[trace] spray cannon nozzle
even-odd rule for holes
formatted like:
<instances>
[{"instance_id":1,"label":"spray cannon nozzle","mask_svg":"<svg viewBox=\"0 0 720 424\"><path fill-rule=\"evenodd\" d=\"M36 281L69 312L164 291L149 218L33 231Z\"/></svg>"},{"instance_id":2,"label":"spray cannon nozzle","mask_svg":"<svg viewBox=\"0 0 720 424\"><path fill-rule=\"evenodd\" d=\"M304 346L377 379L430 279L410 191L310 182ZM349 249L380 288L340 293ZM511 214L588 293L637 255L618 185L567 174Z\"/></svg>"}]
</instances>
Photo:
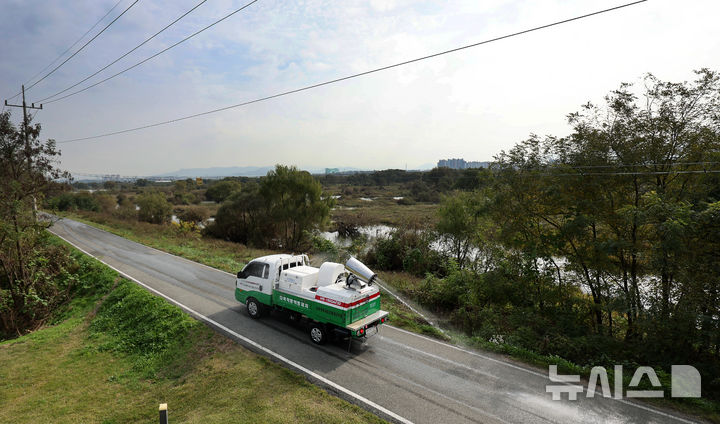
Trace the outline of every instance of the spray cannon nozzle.
<instances>
[{"instance_id":1,"label":"spray cannon nozzle","mask_svg":"<svg viewBox=\"0 0 720 424\"><path fill-rule=\"evenodd\" d=\"M372 271L365 265L354 257L350 257L344 266L363 281L365 281L368 285L372 285L377 278L377 274Z\"/></svg>"}]
</instances>

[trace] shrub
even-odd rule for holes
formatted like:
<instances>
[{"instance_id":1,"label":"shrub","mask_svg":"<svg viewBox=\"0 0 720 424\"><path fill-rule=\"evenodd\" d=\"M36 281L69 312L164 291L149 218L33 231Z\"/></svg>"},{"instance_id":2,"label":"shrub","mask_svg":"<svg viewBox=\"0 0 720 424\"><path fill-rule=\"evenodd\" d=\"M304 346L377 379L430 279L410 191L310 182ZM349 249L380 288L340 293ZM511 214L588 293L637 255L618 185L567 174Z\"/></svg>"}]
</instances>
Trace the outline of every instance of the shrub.
<instances>
[{"instance_id":1,"label":"shrub","mask_svg":"<svg viewBox=\"0 0 720 424\"><path fill-rule=\"evenodd\" d=\"M138 221L138 212L136 209L134 204L129 204L127 205L122 205L114 211L113 210L112 216L119 219L127 221Z\"/></svg>"},{"instance_id":2,"label":"shrub","mask_svg":"<svg viewBox=\"0 0 720 424\"><path fill-rule=\"evenodd\" d=\"M438 272L442 271L444 262L439 253L430 247L436 238L431 231L415 228L397 228L387 236L378 238L365 256L365 262L381 270L405 271L418 276L422 276L428 273Z\"/></svg>"},{"instance_id":3,"label":"shrub","mask_svg":"<svg viewBox=\"0 0 720 424\"><path fill-rule=\"evenodd\" d=\"M224 180L213 184L206 191L205 195L208 200L214 201L219 203L224 201L232 194L240 190L241 188L241 183L237 181L231 180Z\"/></svg>"},{"instance_id":4,"label":"shrub","mask_svg":"<svg viewBox=\"0 0 720 424\"><path fill-rule=\"evenodd\" d=\"M230 195L217 212L215 222L207 228L207 232L217 237L242 243L273 248L280 248L292 250L304 250L310 245L309 234L327 223L333 202L329 196L323 196L321 184L309 173L296 168L277 165L274 171L270 171L266 177L260 180L259 184L247 183L239 190Z\"/></svg>"},{"instance_id":5,"label":"shrub","mask_svg":"<svg viewBox=\"0 0 720 424\"><path fill-rule=\"evenodd\" d=\"M92 211L96 212L100 210L100 205L97 200L90 193L65 193L51 199L47 202L49 207L52 209L62 211L75 211L79 210Z\"/></svg>"},{"instance_id":6,"label":"shrub","mask_svg":"<svg viewBox=\"0 0 720 424\"><path fill-rule=\"evenodd\" d=\"M451 261L449 265L450 270L448 274L445 278L438 278L431 275L427 276L418 289L418 295L421 302L434 308L446 311L452 311L469 302L467 298L472 286L479 276L468 270L461 270Z\"/></svg>"},{"instance_id":7,"label":"shrub","mask_svg":"<svg viewBox=\"0 0 720 424\"><path fill-rule=\"evenodd\" d=\"M94 197L99 206L99 211L106 213L111 213L115 211L117 204L117 197L106 193L95 193Z\"/></svg>"},{"instance_id":8,"label":"shrub","mask_svg":"<svg viewBox=\"0 0 720 424\"><path fill-rule=\"evenodd\" d=\"M171 217L172 209L171 205L167 201L164 195L158 192L151 192L147 193L144 193L139 196L137 202L140 209L138 212L138 219L149 223L160 224L169 222Z\"/></svg>"},{"instance_id":9,"label":"shrub","mask_svg":"<svg viewBox=\"0 0 720 424\"><path fill-rule=\"evenodd\" d=\"M338 249L333 242L324 238L318 234L314 234L311 238L311 248L313 252L318 252L329 253L334 255L338 253Z\"/></svg>"},{"instance_id":10,"label":"shrub","mask_svg":"<svg viewBox=\"0 0 720 424\"><path fill-rule=\"evenodd\" d=\"M209 218L210 214L209 210L205 207L199 206L192 206L185 208L178 214L178 218L182 221L196 223L203 222Z\"/></svg>"}]
</instances>

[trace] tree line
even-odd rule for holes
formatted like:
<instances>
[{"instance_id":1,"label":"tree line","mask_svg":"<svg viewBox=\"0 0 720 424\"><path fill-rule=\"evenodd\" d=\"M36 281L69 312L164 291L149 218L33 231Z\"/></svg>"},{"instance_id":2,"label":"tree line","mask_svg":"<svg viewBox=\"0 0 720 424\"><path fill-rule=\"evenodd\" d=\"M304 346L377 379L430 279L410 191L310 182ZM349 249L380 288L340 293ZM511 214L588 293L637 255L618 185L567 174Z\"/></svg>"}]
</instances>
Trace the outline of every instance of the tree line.
<instances>
[{"instance_id":1,"label":"tree line","mask_svg":"<svg viewBox=\"0 0 720 424\"><path fill-rule=\"evenodd\" d=\"M509 343L544 354L557 355L583 365L642 364L669 370L671 364L692 364L702 372L704 394L720 401L720 113L720 78L717 72L701 69L693 82L666 82L647 74L642 91L626 83L607 95L603 105L587 104L568 117L573 132L564 137L534 135L496 156L490 172L473 190L459 191L444 196L433 235L403 227L378 242L366 259L384 269L403 269L426 277L413 293L427 306L446 313L464 332L485 342ZM440 254L429 247L440 242Z\"/></svg>"},{"instance_id":2,"label":"tree line","mask_svg":"<svg viewBox=\"0 0 720 424\"><path fill-rule=\"evenodd\" d=\"M68 176L54 167L59 154L52 140L42 141L39 137L41 126L25 120L19 129L13 124L8 111L0 114L0 340L19 335L42 324L58 306L66 302L75 291L82 288L83 283L77 279L78 264L72 260L67 249L51 241L46 231L47 224L39 218L34 206L41 205L44 195L54 187L53 180Z\"/></svg>"}]
</instances>

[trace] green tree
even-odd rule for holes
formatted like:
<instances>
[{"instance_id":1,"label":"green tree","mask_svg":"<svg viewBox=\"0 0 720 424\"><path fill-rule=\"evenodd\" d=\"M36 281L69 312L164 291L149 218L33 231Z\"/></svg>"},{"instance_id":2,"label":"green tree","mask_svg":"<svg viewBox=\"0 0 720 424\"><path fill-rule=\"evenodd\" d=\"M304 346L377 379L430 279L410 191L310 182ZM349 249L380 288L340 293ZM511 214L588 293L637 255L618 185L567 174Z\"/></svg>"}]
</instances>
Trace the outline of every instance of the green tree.
<instances>
[{"instance_id":1,"label":"green tree","mask_svg":"<svg viewBox=\"0 0 720 424\"><path fill-rule=\"evenodd\" d=\"M138 196L137 203L140 209L138 211L138 220L156 224L161 224L169 222L172 214L172 206L166 199L164 194L157 192L147 192Z\"/></svg>"},{"instance_id":2,"label":"green tree","mask_svg":"<svg viewBox=\"0 0 720 424\"><path fill-rule=\"evenodd\" d=\"M58 280L65 270L69 255L66 249L48 244L45 229L49 224L35 219L34 202L41 202L52 181L61 178L70 178L69 174L60 172L54 165L59 154L53 140L41 141L39 137L41 126L25 122L19 131L11 122L9 112L0 114L0 339L13 335L18 335L42 322L57 304L66 298L72 284L70 279Z\"/></svg>"},{"instance_id":3,"label":"green tree","mask_svg":"<svg viewBox=\"0 0 720 424\"><path fill-rule=\"evenodd\" d=\"M672 309L670 293L675 289L673 249L669 249L677 235L664 229L668 223L656 212L676 210L683 201L696 197L693 192L699 185L696 176L700 162L709 161L720 149L720 120L717 111L720 106L720 76L715 72L703 69L696 72L696 81L678 83L664 82L649 73L645 78L645 89L640 99L633 93L631 84L623 84L606 98L606 107L599 107L588 103L581 112L570 115L570 123L574 126L575 132L556 147L560 162L571 166L582 165L602 166L602 171L620 174L603 180L604 220L611 232L612 257L616 275L620 276L621 286L626 302L629 325L628 337L640 336L633 329L632 323L647 318L640 283L644 274L659 275L660 310L667 312ZM659 203L654 201L654 218L648 219L644 197L651 192L656 192ZM657 243L665 247L659 249L652 248ZM651 263L646 260L649 255L655 257Z\"/></svg>"},{"instance_id":4,"label":"green tree","mask_svg":"<svg viewBox=\"0 0 720 424\"><path fill-rule=\"evenodd\" d=\"M275 170L268 172L267 176L260 182L260 193L265 202L269 217L276 228L276 232L284 248L295 250L308 243L308 232L327 223L334 200L328 196L323 196L321 184L308 172L298 170L295 166L289 167L277 164Z\"/></svg>"},{"instance_id":5,"label":"green tree","mask_svg":"<svg viewBox=\"0 0 720 424\"><path fill-rule=\"evenodd\" d=\"M260 193L260 186L255 182L244 184L241 190L233 193L222 205L216 214L215 222L209 226L207 231L213 236L245 244L251 244L259 246L265 246L275 237L274 228L266 210L266 204Z\"/></svg>"},{"instance_id":6,"label":"green tree","mask_svg":"<svg viewBox=\"0 0 720 424\"><path fill-rule=\"evenodd\" d=\"M210 212L207 207L199 206L190 206L182 210L183 211L178 215L181 221L196 223L203 222L210 217Z\"/></svg>"},{"instance_id":7,"label":"green tree","mask_svg":"<svg viewBox=\"0 0 720 424\"><path fill-rule=\"evenodd\" d=\"M207 189L206 194L206 198L209 200L214 201L219 203L225 200L233 193L240 190L241 186L240 182L233 180L222 180L212 185Z\"/></svg>"},{"instance_id":8,"label":"green tree","mask_svg":"<svg viewBox=\"0 0 720 424\"><path fill-rule=\"evenodd\" d=\"M468 256L473 248L478 248L482 242L482 231L486 226L487 200L484 194L464 192L445 197L440 205L438 212L439 219L436 226L438 234L458 266L462 269L469 258Z\"/></svg>"},{"instance_id":9,"label":"green tree","mask_svg":"<svg viewBox=\"0 0 720 424\"><path fill-rule=\"evenodd\" d=\"M677 309L677 296L687 291L678 277L682 272L694 218L692 202L709 198L708 187L696 174L704 162L711 161L720 149L720 121L716 112L720 103L720 81L717 73L702 69L693 83L665 83L650 75L645 78L645 91L638 97L627 83L607 96L605 106L585 105L582 110L568 116L574 130L569 137L532 137L498 156L497 163L502 187L498 187L498 220L512 237L508 240L523 241L533 254L551 260L555 256L564 258L566 263L558 268L558 280L575 278L588 288L594 300L595 326L601 333L604 325L613 334L613 306L626 316L625 339L640 339L649 332L638 328L643 323L668 320ZM669 329L654 326L651 331L661 331L665 340L671 340ZM640 289L643 280L653 283L652 291Z\"/></svg>"},{"instance_id":10,"label":"green tree","mask_svg":"<svg viewBox=\"0 0 720 424\"><path fill-rule=\"evenodd\" d=\"M99 204L99 210L105 213L109 214L115 211L117 205L117 197L109 194L100 192L94 194L94 200Z\"/></svg>"},{"instance_id":11,"label":"green tree","mask_svg":"<svg viewBox=\"0 0 720 424\"><path fill-rule=\"evenodd\" d=\"M182 193L188 190L189 186L186 180L175 180L173 184L174 189L173 190L174 193L179 194L177 193Z\"/></svg>"}]
</instances>

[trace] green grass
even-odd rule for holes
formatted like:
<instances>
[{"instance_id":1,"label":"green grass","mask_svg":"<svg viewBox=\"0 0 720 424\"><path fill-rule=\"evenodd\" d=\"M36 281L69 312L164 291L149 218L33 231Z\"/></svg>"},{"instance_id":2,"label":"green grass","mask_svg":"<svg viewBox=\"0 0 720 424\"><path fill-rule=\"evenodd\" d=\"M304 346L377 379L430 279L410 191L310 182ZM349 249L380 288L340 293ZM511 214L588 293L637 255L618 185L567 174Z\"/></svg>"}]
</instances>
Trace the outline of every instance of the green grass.
<instances>
[{"instance_id":1,"label":"green grass","mask_svg":"<svg viewBox=\"0 0 720 424\"><path fill-rule=\"evenodd\" d=\"M429 324L421 317L412 311L392 296L383 291L382 302L382 309L390 312L390 324L397 327L420 334L422 334L444 340L450 339L433 326Z\"/></svg>"},{"instance_id":2,"label":"green grass","mask_svg":"<svg viewBox=\"0 0 720 424\"><path fill-rule=\"evenodd\" d=\"M436 212L439 205L431 203L411 202L413 204L401 204L392 198L398 196L408 198L409 193L403 184L393 184L385 186L355 186L351 187L344 184L332 184L324 187L325 191L333 195L341 195L336 201L336 206L331 213L332 221L361 226L382 224L393 226L400 226L409 223L434 223L437 218ZM360 198L373 199L369 201Z\"/></svg>"},{"instance_id":3,"label":"green grass","mask_svg":"<svg viewBox=\"0 0 720 424\"><path fill-rule=\"evenodd\" d=\"M64 423L90 422L107 423L156 422L158 403L168 403L171 422L198 423L252 422L275 423L297 422L316 423L380 423L379 418L310 384L305 378L241 347L184 314L174 306L127 281L119 281L115 287L111 283L118 280L113 272L95 262L92 273L85 273L84 278L99 278L104 289L75 300L67 306L55 324L18 338L0 344L0 422L25 423L43 422Z\"/></svg>"},{"instance_id":4,"label":"green grass","mask_svg":"<svg viewBox=\"0 0 720 424\"><path fill-rule=\"evenodd\" d=\"M342 222L359 226L373 225L382 224L392 226L401 226L410 223L434 223L437 219L436 213L438 205L421 203L410 205L401 205L391 199L377 199L371 202L367 202L359 200L350 200L339 203L331 213L331 217L334 222Z\"/></svg>"}]
</instances>

